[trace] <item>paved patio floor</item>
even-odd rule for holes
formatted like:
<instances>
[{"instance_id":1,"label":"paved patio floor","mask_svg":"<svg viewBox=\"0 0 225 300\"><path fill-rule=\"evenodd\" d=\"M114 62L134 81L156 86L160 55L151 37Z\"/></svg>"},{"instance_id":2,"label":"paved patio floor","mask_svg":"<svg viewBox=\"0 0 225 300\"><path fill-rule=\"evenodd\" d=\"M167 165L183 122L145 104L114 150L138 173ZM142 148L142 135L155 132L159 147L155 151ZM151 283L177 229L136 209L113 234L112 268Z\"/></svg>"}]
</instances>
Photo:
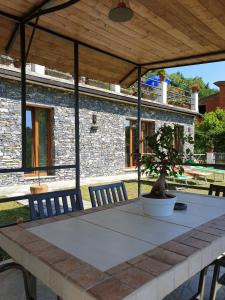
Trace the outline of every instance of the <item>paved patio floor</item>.
<instances>
[{"instance_id":1,"label":"paved patio floor","mask_svg":"<svg viewBox=\"0 0 225 300\"><path fill-rule=\"evenodd\" d=\"M85 178L81 178L81 186L88 185L101 184L120 181L122 180L126 180L137 179L137 174L134 170L134 172L129 172L126 174L122 174L111 176L89 177ZM29 194L30 192L30 186L35 184L31 183L30 184L28 180L27 184L23 184L11 186L0 187L0 195L4 195L8 197L18 196L20 195ZM47 182L48 188L49 186L49 191L51 191L69 188L73 188L75 185L75 180L61 180L59 181Z\"/></svg>"},{"instance_id":2,"label":"paved patio floor","mask_svg":"<svg viewBox=\"0 0 225 300\"><path fill-rule=\"evenodd\" d=\"M25 300L23 285L23 280L21 275L19 271L8 271L0 275L0 280L1 284L0 293L0 300ZM198 274L189 281L177 289L171 294L163 300L188 300L193 295L197 288L198 278ZM38 296L37 300L56 300L56 296L46 287L39 281L38 282L37 288ZM209 300L209 293L210 285L212 274L212 270L208 271L207 281L206 292L204 300ZM223 287L218 290L216 300L225 300L225 287ZM148 299L151 300L151 298ZM75 299L78 300L80 299Z\"/></svg>"}]
</instances>

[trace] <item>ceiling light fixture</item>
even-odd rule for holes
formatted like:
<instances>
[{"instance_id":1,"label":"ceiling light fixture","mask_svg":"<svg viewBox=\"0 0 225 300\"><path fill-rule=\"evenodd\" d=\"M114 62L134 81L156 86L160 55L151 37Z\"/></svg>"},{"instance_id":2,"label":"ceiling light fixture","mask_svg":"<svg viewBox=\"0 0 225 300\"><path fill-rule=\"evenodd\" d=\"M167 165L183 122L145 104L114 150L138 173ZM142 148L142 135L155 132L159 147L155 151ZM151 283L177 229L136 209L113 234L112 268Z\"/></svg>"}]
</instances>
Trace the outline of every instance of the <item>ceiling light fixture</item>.
<instances>
[{"instance_id":1,"label":"ceiling light fixture","mask_svg":"<svg viewBox=\"0 0 225 300\"><path fill-rule=\"evenodd\" d=\"M133 12L129 5L129 1L122 0L112 1L114 2L112 7L108 14L109 18L110 19L115 22L126 22L132 19L134 13Z\"/></svg>"}]
</instances>

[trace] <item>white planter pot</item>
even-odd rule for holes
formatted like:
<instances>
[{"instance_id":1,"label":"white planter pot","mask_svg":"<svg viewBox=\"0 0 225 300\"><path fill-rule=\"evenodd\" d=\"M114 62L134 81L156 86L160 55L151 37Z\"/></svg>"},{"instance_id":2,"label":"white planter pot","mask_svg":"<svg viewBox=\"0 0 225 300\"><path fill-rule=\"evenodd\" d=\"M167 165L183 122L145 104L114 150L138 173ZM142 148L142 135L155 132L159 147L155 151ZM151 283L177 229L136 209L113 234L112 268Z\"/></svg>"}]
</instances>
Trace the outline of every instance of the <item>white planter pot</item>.
<instances>
[{"instance_id":1,"label":"white planter pot","mask_svg":"<svg viewBox=\"0 0 225 300\"><path fill-rule=\"evenodd\" d=\"M163 199L153 198L148 198L143 196L145 195L141 195L140 200L141 198L143 209L145 214L151 216L168 216L172 215L174 208L175 203L177 199L177 195L172 198Z\"/></svg>"}]
</instances>

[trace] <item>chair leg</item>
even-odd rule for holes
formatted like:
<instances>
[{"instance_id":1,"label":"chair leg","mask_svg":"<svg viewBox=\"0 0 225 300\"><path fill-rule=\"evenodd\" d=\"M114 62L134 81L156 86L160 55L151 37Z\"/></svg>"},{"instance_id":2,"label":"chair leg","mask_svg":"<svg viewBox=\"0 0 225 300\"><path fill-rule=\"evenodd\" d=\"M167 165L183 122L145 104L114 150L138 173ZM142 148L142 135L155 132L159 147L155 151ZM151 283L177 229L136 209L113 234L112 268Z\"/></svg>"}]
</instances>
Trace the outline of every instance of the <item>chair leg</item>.
<instances>
[{"instance_id":1,"label":"chair leg","mask_svg":"<svg viewBox=\"0 0 225 300\"><path fill-rule=\"evenodd\" d=\"M219 274L220 270L220 266L217 264L215 264L214 269L212 283L211 285L210 296L209 300L215 300L216 298L217 289L218 283Z\"/></svg>"},{"instance_id":2,"label":"chair leg","mask_svg":"<svg viewBox=\"0 0 225 300\"><path fill-rule=\"evenodd\" d=\"M207 275L208 267L204 268L200 273L199 284L198 286L199 300L203 300L204 299L205 287L206 279Z\"/></svg>"},{"instance_id":3,"label":"chair leg","mask_svg":"<svg viewBox=\"0 0 225 300\"><path fill-rule=\"evenodd\" d=\"M37 282L35 277L29 272L27 272L28 284L29 291L29 295L31 300L37 300Z\"/></svg>"},{"instance_id":4,"label":"chair leg","mask_svg":"<svg viewBox=\"0 0 225 300\"><path fill-rule=\"evenodd\" d=\"M0 273L13 269L20 270L22 272L24 284L26 299L27 300L36 300L36 298L32 298L30 294L30 290L29 281L27 275L27 271L20 265L14 262L9 262L11 263L2 264L4 265L0 266Z\"/></svg>"},{"instance_id":5,"label":"chair leg","mask_svg":"<svg viewBox=\"0 0 225 300\"><path fill-rule=\"evenodd\" d=\"M202 270L201 270L199 278L198 289L197 293L189 300L194 300L199 299L197 300L202 300L204 299L205 285L206 277L208 269L208 266L206 267Z\"/></svg>"}]
</instances>

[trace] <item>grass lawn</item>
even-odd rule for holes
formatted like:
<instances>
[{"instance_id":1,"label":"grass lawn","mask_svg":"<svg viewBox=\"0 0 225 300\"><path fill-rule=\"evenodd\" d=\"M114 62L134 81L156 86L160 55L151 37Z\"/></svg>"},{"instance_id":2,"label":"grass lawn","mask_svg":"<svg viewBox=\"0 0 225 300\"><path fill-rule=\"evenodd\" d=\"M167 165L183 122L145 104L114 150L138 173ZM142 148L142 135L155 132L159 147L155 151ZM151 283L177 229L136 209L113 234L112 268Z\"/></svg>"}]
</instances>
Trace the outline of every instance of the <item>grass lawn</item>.
<instances>
[{"instance_id":1,"label":"grass lawn","mask_svg":"<svg viewBox=\"0 0 225 300\"><path fill-rule=\"evenodd\" d=\"M10 203L0 203L0 226L11 223L15 223L19 217L23 217L24 221L25 220L29 218L29 212L28 208L27 208L22 205L18 203L12 202L13 203L8 202ZM5 259L9 258L7 254L2 250L0 248L0 261ZM4 198L6 196L0 196L0 198Z\"/></svg>"},{"instance_id":2,"label":"grass lawn","mask_svg":"<svg viewBox=\"0 0 225 300\"><path fill-rule=\"evenodd\" d=\"M130 199L136 198L138 196L137 192L138 188L138 185L136 181L133 181L129 182L125 182L125 186L127 191L128 197ZM90 200L89 192L88 190L88 186L81 186L81 191L83 200L91 201ZM144 192L148 192L151 188L152 187L147 184L142 184L142 191Z\"/></svg>"}]
</instances>

